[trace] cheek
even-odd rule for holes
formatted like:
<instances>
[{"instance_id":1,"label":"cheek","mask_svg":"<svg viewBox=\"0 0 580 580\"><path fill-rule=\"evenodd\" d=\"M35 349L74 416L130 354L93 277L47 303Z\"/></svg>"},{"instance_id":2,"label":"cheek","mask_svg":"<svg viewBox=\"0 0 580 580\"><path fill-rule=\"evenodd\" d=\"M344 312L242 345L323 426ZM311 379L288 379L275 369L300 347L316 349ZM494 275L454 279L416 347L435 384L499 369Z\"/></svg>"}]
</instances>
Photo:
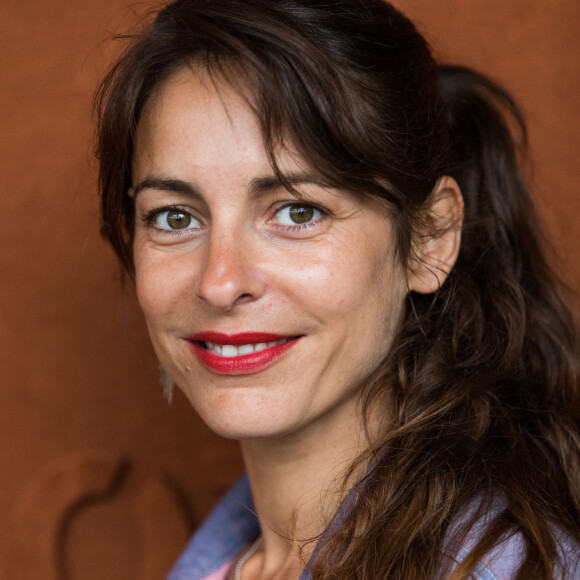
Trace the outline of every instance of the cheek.
<instances>
[{"instance_id":1,"label":"cheek","mask_svg":"<svg viewBox=\"0 0 580 580\"><path fill-rule=\"evenodd\" d=\"M272 263L272 271L279 280L284 280L287 295L321 320L327 320L329 316L349 317L351 323L356 324L357 315L365 318L389 316L391 309L398 310L403 301L405 285L402 268L398 267L385 240L376 240L361 236L356 244L338 243L305 249L301 252L288 253L283 261L279 260ZM286 266L280 268L280 261Z\"/></svg>"},{"instance_id":2,"label":"cheek","mask_svg":"<svg viewBox=\"0 0 580 580\"><path fill-rule=\"evenodd\" d=\"M138 300L149 325L161 323L161 319L176 313L178 303L189 285L191 272L185 266L179 258L162 251L151 249L135 248L136 289Z\"/></svg>"}]
</instances>

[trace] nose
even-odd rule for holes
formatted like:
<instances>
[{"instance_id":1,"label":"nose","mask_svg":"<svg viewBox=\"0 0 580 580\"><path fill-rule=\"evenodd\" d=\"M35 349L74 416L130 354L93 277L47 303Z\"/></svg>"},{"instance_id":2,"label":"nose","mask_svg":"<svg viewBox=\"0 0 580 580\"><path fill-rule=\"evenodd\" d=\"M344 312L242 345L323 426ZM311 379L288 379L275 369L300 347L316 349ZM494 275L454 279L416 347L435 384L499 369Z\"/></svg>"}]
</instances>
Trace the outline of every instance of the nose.
<instances>
[{"instance_id":1,"label":"nose","mask_svg":"<svg viewBox=\"0 0 580 580\"><path fill-rule=\"evenodd\" d=\"M214 230L210 235L206 248L203 264L197 280L197 286L196 290L198 297L216 310L229 311L238 305L259 299L264 293L265 284L256 261L256 251L247 235L239 232L235 235L231 232L225 233Z\"/></svg>"}]
</instances>

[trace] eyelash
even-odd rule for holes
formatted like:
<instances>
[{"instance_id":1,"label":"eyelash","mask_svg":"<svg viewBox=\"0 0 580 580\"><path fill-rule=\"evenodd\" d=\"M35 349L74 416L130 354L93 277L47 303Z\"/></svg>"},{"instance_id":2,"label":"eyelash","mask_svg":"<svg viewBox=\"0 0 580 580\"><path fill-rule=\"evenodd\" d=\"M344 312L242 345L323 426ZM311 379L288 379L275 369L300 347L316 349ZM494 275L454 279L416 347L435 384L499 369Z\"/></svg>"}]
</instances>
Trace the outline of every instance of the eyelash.
<instances>
[{"instance_id":1,"label":"eyelash","mask_svg":"<svg viewBox=\"0 0 580 580\"><path fill-rule=\"evenodd\" d=\"M183 213L189 215L196 220L203 224L202 220L195 217L189 209L179 206L164 206L155 208L145 213L139 220L148 228L154 229L158 233L165 235L183 235L194 230L203 228L186 228L181 230L177 229L169 229L158 227L155 222L160 215L167 212Z\"/></svg>"},{"instance_id":2,"label":"eyelash","mask_svg":"<svg viewBox=\"0 0 580 580\"><path fill-rule=\"evenodd\" d=\"M323 208L315 204L306 202L302 203L298 202L293 202L285 203L274 210L274 215L276 215L283 210L295 206L312 208L320 213L320 214L317 218L304 224L286 225L278 224L277 227L283 231L296 232L307 231L319 225L329 217L329 212Z\"/></svg>"},{"instance_id":3,"label":"eyelash","mask_svg":"<svg viewBox=\"0 0 580 580\"><path fill-rule=\"evenodd\" d=\"M150 210L140 217L140 221L148 228L154 229L158 233L165 235L179 236L200 228L187 228L180 230L165 229L157 226L156 221L159 216L166 212L171 212L184 213L203 224L202 220L195 217L189 209L181 206L162 206ZM319 216L311 221L303 224L287 225L275 224L278 229L284 232L302 232L307 231L319 225L329 217L329 212L315 203L286 202L274 210L274 217L283 210L295 206L299 206L311 208L319 212ZM269 222L273 221L273 217Z\"/></svg>"}]
</instances>

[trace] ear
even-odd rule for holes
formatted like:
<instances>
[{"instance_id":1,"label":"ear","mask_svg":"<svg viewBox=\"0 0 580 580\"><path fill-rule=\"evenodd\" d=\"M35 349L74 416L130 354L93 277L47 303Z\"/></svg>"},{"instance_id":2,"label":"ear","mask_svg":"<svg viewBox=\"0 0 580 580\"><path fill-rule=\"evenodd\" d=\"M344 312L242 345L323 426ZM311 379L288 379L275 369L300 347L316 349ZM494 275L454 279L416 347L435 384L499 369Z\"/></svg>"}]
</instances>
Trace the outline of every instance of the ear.
<instances>
[{"instance_id":1,"label":"ear","mask_svg":"<svg viewBox=\"0 0 580 580\"><path fill-rule=\"evenodd\" d=\"M425 221L426 226L425 231L421 233L413 249L414 255L410 261L408 272L408 290L424 294L433 293L441 287L456 262L460 247L464 205L460 189L457 183L452 177L443 176L438 181L430 197L430 202Z\"/></svg>"}]
</instances>

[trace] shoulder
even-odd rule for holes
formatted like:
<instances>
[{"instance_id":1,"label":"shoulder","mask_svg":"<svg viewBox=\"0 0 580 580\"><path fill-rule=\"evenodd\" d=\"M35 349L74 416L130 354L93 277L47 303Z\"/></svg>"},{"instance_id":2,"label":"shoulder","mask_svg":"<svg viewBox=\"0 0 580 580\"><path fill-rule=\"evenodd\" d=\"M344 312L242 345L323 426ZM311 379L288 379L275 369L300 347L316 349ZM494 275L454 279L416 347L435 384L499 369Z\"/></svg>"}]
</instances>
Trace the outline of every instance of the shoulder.
<instances>
[{"instance_id":1,"label":"shoulder","mask_svg":"<svg viewBox=\"0 0 580 580\"><path fill-rule=\"evenodd\" d=\"M514 531L503 538L479 561L471 575L472 580L515 580L526 555L526 544L522 532ZM442 551L443 567L453 571L471 552L483 535L489 523L498 512L498 503L495 507L474 523L460 541L454 539L453 532L446 538ZM580 546L567 535L558 528L554 526L554 536L556 540L561 565L556 566L553 571L555 580L580 580ZM452 531L460 526L460 521L459 525L453 526Z\"/></svg>"},{"instance_id":2,"label":"shoulder","mask_svg":"<svg viewBox=\"0 0 580 580\"><path fill-rule=\"evenodd\" d=\"M521 535L517 534L499 544L481 560L477 564L471 576L475 580L510 580L514 578L520 565L523 560L525 547ZM442 549L443 564L451 564L449 571L453 571L470 553L475 542L471 543L469 536L463 543L447 538Z\"/></svg>"}]
</instances>

